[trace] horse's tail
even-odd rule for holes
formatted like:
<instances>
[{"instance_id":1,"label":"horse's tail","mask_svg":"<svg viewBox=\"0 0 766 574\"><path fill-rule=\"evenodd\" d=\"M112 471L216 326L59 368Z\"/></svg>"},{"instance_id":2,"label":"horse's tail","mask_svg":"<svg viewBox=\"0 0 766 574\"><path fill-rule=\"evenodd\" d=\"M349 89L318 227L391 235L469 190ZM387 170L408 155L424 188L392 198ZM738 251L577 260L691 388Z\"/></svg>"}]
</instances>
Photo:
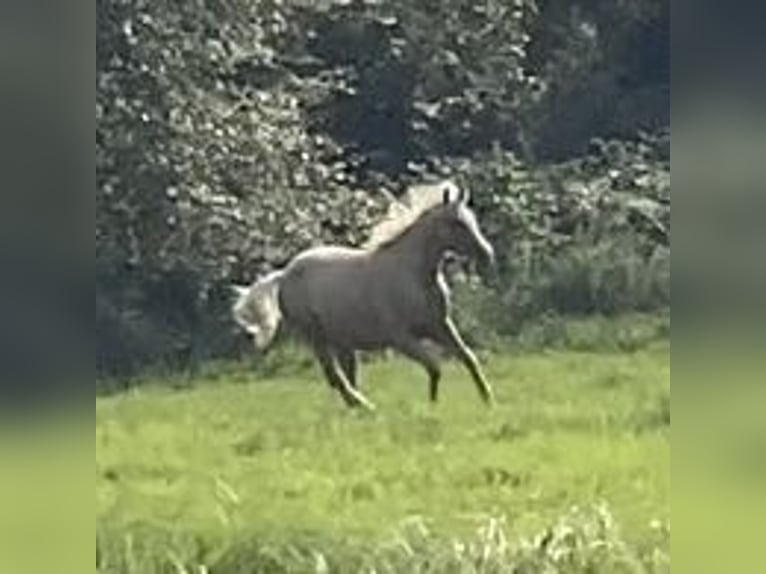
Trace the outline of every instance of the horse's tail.
<instances>
[{"instance_id":1,"label":"horse's tail","mask_svg":"<svg viewBox=\"0 0 766 574\"><path fill-rule=\"evenodd\" d=\"M236 301L232 307L232 311L235 321L245 330L252 335L255 344L258 349L264 349L273 341L282 318L281 311L278 298L281 278L283 274L281 271L275 271L258 280L249 287L239 286L233 286L236 296Z\"/></svg>"}]
</instances>

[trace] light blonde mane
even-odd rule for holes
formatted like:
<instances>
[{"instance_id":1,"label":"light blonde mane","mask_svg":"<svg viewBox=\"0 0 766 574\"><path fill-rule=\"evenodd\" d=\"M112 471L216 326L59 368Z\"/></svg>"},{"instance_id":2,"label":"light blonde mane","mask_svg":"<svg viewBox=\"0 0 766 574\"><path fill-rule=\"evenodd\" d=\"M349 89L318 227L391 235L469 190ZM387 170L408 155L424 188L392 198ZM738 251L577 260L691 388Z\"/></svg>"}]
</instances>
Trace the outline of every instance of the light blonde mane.
<instances>
[{"instance_id":1,"label":"light blonde mane","mask_svg":"<svg viewBox=\"0 0 766 574\"><path fill-rule=\"evenodd\" d=\"M451 199L457 198L459 191L457 185L451 180L444 180L436 183L411 186L400 198L392 201L386 214L380 222L373 227L369 239L364 246L369 249L374 249L386 246L394 242L408 231L422 215L443 202L444 194L448 190Z\"/></svg>"}]
</instances>

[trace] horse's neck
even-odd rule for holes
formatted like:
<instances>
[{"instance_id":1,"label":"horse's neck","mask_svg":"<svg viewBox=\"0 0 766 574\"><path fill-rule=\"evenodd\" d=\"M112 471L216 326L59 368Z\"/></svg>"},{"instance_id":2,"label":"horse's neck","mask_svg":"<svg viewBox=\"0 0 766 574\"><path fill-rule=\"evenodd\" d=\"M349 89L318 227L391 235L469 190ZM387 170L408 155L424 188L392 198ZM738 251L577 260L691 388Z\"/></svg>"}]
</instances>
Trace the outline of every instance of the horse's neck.
<instances>
[{"instance_id":1,"label":"horse's neck","mask_svg":"<svg viewBox=\"0 0 766 574\"><path fill-rule=\"evenodd\" d=\"M426 227L412 228L402 236L398 241L387 248L387 256L399 266L407 270L420 278L428 280L437 276L444 253L443 247L434 242L430 236L430 230Z\"/></svg>"}]
</instances>

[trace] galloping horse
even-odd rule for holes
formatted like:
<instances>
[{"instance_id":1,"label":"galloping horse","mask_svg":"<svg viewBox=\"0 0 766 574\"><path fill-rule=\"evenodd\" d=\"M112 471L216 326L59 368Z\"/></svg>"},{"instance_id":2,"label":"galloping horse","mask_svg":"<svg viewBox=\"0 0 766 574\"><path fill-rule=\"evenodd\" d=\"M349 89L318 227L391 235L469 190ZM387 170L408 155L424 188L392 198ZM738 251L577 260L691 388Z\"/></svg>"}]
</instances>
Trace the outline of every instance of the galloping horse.
<instances>
[{"instance_id":1,"label":"galloping horse","mask_svg":"<svg viewBox=\"0 0 766 574\"><path fill-rule=\"evenodd\" d=\"M474 354L464 342L450 317L449 291L441 269L445 254L452 251L490 265L494 260L493 249L480 230L476 217L468 205L468 194L449 180L433 185L421 185L410 188L402 201L392 204L388 217L373 230L371 241L362 248L322 246L309 249L299 254L283 269L258 280L251 287L238 287L239 297L233 308L235 320L251 334L257 347L263 349L271 343L281 320L311 346L330 385L339 392L349 406L374 408L357 387L357 351L392 349L421 364L429 375L431 401L437 402L441 372L438 360L423 342L429 340L441 346L465 365L485 402L492 405L493 395Z\"/></svg>"}]
</instances>

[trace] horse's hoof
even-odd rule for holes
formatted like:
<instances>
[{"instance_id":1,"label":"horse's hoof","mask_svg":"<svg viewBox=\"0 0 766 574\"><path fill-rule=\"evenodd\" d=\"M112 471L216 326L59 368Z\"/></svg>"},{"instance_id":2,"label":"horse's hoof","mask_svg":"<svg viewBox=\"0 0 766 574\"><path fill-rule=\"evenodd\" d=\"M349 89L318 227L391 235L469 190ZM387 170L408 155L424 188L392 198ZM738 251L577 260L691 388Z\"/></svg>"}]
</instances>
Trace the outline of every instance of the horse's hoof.
<instances>
[{"instance_id":1,"label":"horse's hoof","mask_svg":"<svg viewBox=\"0 0 766 574\"><path fill-rule=\"evenodd\" d=\"M365 412L374 413L376 412L376 408L374 404L370 403L369 401L365 401L365 402L360 404L360 405Z\"/></svg>"},{"instance_id":2,"label":"horse's hoof","mask_svg":"<svg viewBox=\"0 0 766 574\"><path fill-rule=\"evenodd\" d=\"M348 404L352 409L359 409L366 412L374 413L376 410L376 408L373 403L372 403L363 397L359 396L348 402Z\"/></svg>"}]
</instances>

